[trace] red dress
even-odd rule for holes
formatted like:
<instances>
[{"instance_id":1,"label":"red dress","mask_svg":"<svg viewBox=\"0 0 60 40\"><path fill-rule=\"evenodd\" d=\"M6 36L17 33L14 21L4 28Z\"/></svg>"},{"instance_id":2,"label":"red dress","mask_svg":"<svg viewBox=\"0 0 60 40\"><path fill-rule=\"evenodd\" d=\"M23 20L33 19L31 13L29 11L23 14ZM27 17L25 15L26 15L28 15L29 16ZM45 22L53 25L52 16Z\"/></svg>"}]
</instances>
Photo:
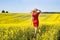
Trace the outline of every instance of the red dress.
<instances>
[{"instance_id":1,"label":"red dress","mask_svg":"<svg viewBox=\"0 0 60 40\"><path fill-rule=\"evenodd\" d=\"M35 12L32 12L33 22L34 27L38 27L39 26L39 22L38 17L40 12L36 14L33 13Z\"/></svg>"}]
</instances>

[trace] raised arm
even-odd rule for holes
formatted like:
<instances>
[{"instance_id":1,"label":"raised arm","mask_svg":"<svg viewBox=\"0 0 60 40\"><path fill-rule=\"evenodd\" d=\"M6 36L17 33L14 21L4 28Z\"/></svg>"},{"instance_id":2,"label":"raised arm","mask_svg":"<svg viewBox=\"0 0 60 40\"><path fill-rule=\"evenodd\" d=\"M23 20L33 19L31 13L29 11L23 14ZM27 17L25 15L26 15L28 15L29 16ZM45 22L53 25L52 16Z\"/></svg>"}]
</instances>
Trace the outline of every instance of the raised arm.
<instances>
[{"instance_id":1,"label":"raised arm","mask_svg":"<svg viewBox=\"0 0 60 40\"><path fill-rule=\"evenodd\" d=\"M38 9L37 12L38 13L40 14L41 12L42 11Z\"/></svg>"}]
</instances>

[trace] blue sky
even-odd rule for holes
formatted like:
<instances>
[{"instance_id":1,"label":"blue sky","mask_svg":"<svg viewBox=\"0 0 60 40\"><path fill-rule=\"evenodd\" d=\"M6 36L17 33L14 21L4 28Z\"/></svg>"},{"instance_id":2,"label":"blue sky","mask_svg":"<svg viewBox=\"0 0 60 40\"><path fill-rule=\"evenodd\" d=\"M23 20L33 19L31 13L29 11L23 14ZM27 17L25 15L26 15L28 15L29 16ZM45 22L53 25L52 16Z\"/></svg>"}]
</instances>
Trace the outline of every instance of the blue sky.
<instances>
[{"instance_id":1,"label":"blue sky","mask_svg":"<svg viewBox=\"0 0 60 40\"><path fill-rule=\"evenodd\" d=\"M0 11L5 10L11 12L30 12L32 9L37 8L41 10L42 11L57 12L60 12L60 0L0 0Z\"/></svg>"}]
</instances>

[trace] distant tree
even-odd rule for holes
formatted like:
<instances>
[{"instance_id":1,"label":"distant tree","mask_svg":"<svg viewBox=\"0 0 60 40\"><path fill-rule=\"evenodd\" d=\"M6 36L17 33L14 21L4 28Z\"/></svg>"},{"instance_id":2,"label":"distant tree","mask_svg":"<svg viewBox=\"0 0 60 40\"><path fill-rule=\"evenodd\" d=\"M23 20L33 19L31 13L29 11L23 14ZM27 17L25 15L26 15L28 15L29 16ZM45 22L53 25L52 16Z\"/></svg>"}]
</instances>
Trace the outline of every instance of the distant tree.
<instances>
[{"instance_id":1,"label":"distant tree","mask_svg":"<svg viewBox=\"0 0 60 40\"><path fill-rule=\"evenodd\" d=\"M8 13L8 11L5 12Z\"/></svg>"},{"instance_id":2,"label":"distant tree","mask_svg":"<svg viewBox=\"0 0 60 40\"><path fill-rule=\"evenodd\" d=\"M5 10L2 10L2 13L5 13Z\"/></svg>"}]
</instances>

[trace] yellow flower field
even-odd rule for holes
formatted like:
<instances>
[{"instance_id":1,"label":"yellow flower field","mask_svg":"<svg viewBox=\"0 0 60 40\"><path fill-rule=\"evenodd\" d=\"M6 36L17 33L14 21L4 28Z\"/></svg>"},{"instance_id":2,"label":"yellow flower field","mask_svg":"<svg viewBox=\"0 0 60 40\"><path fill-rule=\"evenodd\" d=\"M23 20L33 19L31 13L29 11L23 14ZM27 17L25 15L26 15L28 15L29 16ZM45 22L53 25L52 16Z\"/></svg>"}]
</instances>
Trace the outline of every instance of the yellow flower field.
<instances>
[{"instance_id":1,"label":"yellow flower field","mask_svg":"<svg viewBox=\"0 0 60 40\"><path fill-rule=\"evenodd\" d=\"M34 28L32 23L31 14L25 13L26 14L22 13L18 14L20 13L0 13L0 40L59 40L60 38L60 14L55 13L55 14L50 13L52 14L45 14L41 13L39 17L39 25L37 33L37 37L35 38L33 38L34 32Z\"/></svg>"}]
</instances>

